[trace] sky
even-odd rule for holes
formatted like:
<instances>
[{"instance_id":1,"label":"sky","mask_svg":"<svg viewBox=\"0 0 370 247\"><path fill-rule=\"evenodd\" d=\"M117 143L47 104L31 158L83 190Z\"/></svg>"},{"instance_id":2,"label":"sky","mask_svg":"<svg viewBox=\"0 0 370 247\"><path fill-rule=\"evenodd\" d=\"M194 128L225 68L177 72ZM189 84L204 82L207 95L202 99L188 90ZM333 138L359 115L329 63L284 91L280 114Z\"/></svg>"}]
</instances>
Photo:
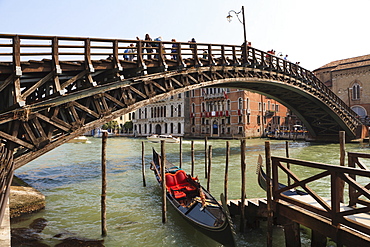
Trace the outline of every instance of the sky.
<instances>
[{"instance_id":1,"label":"sky","mask_svg":"<svg viewBox=\"0 0 370 247\"><path fill-rule=\"evenodd\" d=\"M0 0L0 33L7 34L19 34L65 36L92 37L130 39L143 38L147 32L153 38L161 36L163 40L169 41L174 37L177 41L186 42L193 38L200 43L209 43L239 45L243 44L243 26L233 13L234 19L229 23L226 18L230 9L239 12L244 5L247 40L251 42L253 47L265 51L273 49L278 53L287 54L291 62L299 62L302 67L311 70L316 69L332 61L369 54L368 49L370 35L368 31L370 0L354 0L350 1L338 0L205 0L188 0L184 1L170 0L62 0Z\"/></svg>"}]
</instances>

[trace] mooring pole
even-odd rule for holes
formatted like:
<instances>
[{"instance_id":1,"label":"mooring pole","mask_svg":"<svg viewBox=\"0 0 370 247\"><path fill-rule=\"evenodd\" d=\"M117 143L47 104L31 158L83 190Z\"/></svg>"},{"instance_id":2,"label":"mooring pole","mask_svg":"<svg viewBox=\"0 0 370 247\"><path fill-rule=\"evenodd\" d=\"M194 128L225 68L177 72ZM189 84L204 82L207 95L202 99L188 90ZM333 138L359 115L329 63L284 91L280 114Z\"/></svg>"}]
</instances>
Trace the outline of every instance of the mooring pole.
<instances>
[{"instance_id":1,"label":"mooring pole","mask_svg":"<svg viewBox=\"0 0 370 247\"><path fill-rule=\"evenodd\" d=\"M108 132L104 131L102 134L102 161L101 165L102 171L102 184L101 203L101 219L102 235L103 237L107 236L106 217L106 190L107 186L106 177L106 148L107 142Z\"/></svg>"},{"instance_id":2,"label":"mooring pole","mask_svg":"<svg viewBox=\"0 0 370 247\"><path fill-rule=\"evenodd\" d=\"M144 143L142 140L142 174L143 182L143 186L146 187L145 171L145 154L144 150L145 146L144 147Z\"/></svg>"},{"instance_id":3,"label":"mooring pole","mask_svg":"<svg viewBox=\"0 0 370 247\"><path fill-rule=\"evenodd\" d=\"M267 245L268 247L272 247L272 241L273 221L272 200L272 192L271 173L271 157L270 142L266 141L265 144L265 151L266 167L266 171L267 197L267 212L268 216L267 231Z\"/></svg>"},{"instance_id":4,"label":"mooring pole","mask_svg":"<svg viewBox=\"0 0 370 247\"><path fill-rule=\"evenodd\" d=\"M340 141L340 166L345 166L345 131L340 131L339 135ZM340 202L344 203L344 188L345 184L343 180L340 180L339 185L340 188L339 189L338 194Z\"/></svg>"},{"instance_id":5,"label":"mooring pole","mask_svg":"<svg viewBox=\"0 0 370 247\"><path fill-rule=\"evenodd\" d=\"M184 138L180 137L180 148L179 153L180 151L179 156L180 154L179 161L179 167L182 168L182 143L183 145L182 141L183 139Z\"/></svg>"},{"instance_id":6,"label":"mooring pole","mask_svg":"<svg viewBox=\"0 0 370 247\"><path fill-rule=\"evenodd\" d=\"M285 144L286 148L286 158L289 158L289 143L287 140ZM288 177L288 185L292 184L291 183L291 179L289 175ZM290 163L287 163L287 169L291 170L290 169Z\"/></svg>"},{"instance_id":7,"label":"mooring pole","mask_svg":"<svg viewBox=\"0 0 370 247\"><path fill-rule=\"evenodd\" d=\"M194 176L194 172L195 158L194 145L194 141L191 141L191 174L192 178Z\"/></svg>"},{"instance_id":8,"label":"mooring pole","mask_svg":"<svg viewBox=\"0 0 370 247\"><path fill-rule=\"evenodd\" d=\"M208 140L206 136L205 138L205 178L207 178L207 172L208 170L207 165L208 159L207 144L208 146L207 142Z\"/></svg>"},{"instance_id":9,"label":"mooring pole","mask_svg":"<svg viewBox=\"0 0 370 247\"><path fill-rule=\"evenodd\" d=\"M166 213L167 209L166 202L166 188L165 169L165 162L166 158L165 147L165 142L163 139L161 142L161 158L160 162L161 176L162 194L162 222L165 223L166 223L167 219L167 215Z\"/></svg>"},{"instance_id":10,"label":"mooring pole","mask_svg":"<svg viewBox=\"0 0 370 247\"><path fill-rule=\"evenodd\" d=\"M207 184L207 191L211 192L210 191L210 186L211 172L212 156L212 145L209 145L208 152L208 169Z\"/></svg>"},{"instance_id":11,"label":"mooring pole","mask_svg":"<svg viewBox=\"0 0 370 247\"><path fill-rule=\"evenodd\" d=\"M230 146L229 141L226 141L226 154L225 167L225 171L224 186L224 190L225 200L227 203L228 195L227 197L228 191L228 168L229 162L230 150Z\"/></svg>"},{"instance_id":12,"label":"mooring pole","mask_svg":"<svg viewBox=\"0 0 370 247\"><path fill-rule=\"evenodd\" d=\"M245 206L246 190L245 192L246 182L245 180L246 172L245 153L246 149L246 141L245 139L241 139L240 141L241 159L241 180L242 184L241 193L241 217L240 228L240 232L244 232L245 224Z\"/></svg>"}]
</instances>

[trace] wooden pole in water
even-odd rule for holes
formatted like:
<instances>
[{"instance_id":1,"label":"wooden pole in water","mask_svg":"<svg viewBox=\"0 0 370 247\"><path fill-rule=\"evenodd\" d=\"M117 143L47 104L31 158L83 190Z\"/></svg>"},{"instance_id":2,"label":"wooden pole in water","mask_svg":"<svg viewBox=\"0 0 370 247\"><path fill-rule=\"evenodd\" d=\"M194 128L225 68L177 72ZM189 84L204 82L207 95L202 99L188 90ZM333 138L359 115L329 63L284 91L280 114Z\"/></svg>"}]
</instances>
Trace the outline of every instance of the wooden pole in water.
<instances>
[{"instance_id":1,"label":"wooden pole in water","mask_svg":"<svg viewBox=\"0 0 370 247\"><path fill-rule=\"evenodd\" d=\"M193 178L194 174L194 168L195 160L194 145L194 141L191 141L191 175Z\"/></svg>"},{"instance_id":2,"label":"wooden pole in water","mask_svg":"<svg viewBox=\"0 0 370 247\"><path fill-rule=\"evenodd\" d=\"M345 131L340 131L339 135L340 141L340 166L345 166ZM343 180L340 180L339 191L338 190L339 198L340 202L344 203L344 188L345 184Z\"/></svg>"},{"instance_id":3,"label":"wooden pole in water","mask_svg":"<svg viewBox=\"0 0 370 247\"><path fill-rule=\"evenodd\" d=\"M246 195L245 186L246 182L245 178L246 168L245 158L246 146L246 141L245 139L241 139L240 141L241 159L241 183L242 181L241 190L241 217L240 228L240 232L244 232L245 224L245 199Z\"/></svg>"},{"instance_id":4,"label":"wooden pole in water","mask_svg":"<svg viewBox=\"0 0 370 247\"><path fill-rule=\"evenodd\" d=\"M144 150L145 146L144 147L144 143L142 140L142 172L143 182L143 186L146 187L145 171L145 154Z\"/></svg>"},{"instance_id":5,"label":"wooden pole in water","mask_svg":"<svg viewBox=\"0 0 370 247\"><path fill-rule=\"evenodd\" d=\"M106 177L106 147L108 134L105 130L102 134L102 161L101 165L102 171L102 184L101 203L101 219L102 235L103 237L107 236L106 217L106 190L107 186Z\"/></svg>"},{"instance_id":6,"label":"wooden pole in water","mask_svg":"<svg viewBox=\"0 0 370 247\"><path fill-rule=\"evenodd\" d=\"M207 172L208 170L207 165L208 159L207 144L208 139L209 138L205 137L205 178L207 178Z\"/></svg>"},{"instance_id":7,"label":"wooden pole in water","mask_svg":"<svg viewBox=\"0 0 370 247\"><path fill-rule=\"evenodd\" d=\"M267 197L267 209L268 213L267 232L267 246L269 247L273 246L272 245L273 217L272 204L272 192L271 173L271 157L270 142L266 141L265 144L265 151L266 167L266 171Z\"/></svg>"},{"instance_id":8,"label":"wooden pole in water","mask_svg":"<svg viewBox=\"0 0 370 247\"><path fill-rule=\"evenodd\" d=\"M160 166L162 191L162 223L166 223L167 219L167 215L166 213L167 209L166 202L166 189L165 170L165 162L166 158L165 147L165 142L163 139L161 142L161 157Z\"/></svg>"},{"instance_id":9,"label":"wooden pole in water","mask_svg":"<svg viewBox=\"0 0 370 247\"><path fill-rule=\"evenodd\" d=\"M207 191L211 192L210 191L210 186L211 172L212 156L212 145L209 145L208 152L208 169L207 184Z\"/></svg>"},{"instance_id":10,"label":"wooden pole in water","mask_svg":"<svg viewBox=\"0 0 370 247\"><path fill-rule=\"evenodd\" d=\"M183 145L182 141L183 139L181 136L180 138L180 152L179 163L179 167L182 168L182 143Z\"/></svg>"},{"instance_id":11,"label":"wooden pole in water","mask_svg":"<svg viewBox=\"0 0 370 247\"><path fill-rule=\"evenodd\" d=\"M287 140L285 144L286 148L286 157L289 158L289 143ZM288 185L292 184L291 183L291 179L292 178L288 177ZM290 171L290 163L287 163L287 167Z\"/></svg>"},{"instance_id":12,"label":"wooden pole in water","mask_svg":"<svg viewBox=\"0 0 370 247\"><path fill-rule=\"evenodd\" d=\"M224 187L224 192L225 200L227 203L228 195L227 197L228 191L228 168L229 164L230 150L230 145L229 141L226 141L226 155L225 166L225 170Z\"/></svg>"}]
</instances>

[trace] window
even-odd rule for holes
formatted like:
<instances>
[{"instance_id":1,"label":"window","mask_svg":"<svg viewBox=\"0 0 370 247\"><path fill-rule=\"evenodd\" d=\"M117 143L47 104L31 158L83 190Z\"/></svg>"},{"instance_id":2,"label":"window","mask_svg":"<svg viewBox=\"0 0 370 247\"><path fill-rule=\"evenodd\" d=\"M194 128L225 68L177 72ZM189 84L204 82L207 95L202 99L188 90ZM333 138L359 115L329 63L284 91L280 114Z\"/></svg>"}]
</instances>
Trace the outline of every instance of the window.
<instances>
[{"instance_id":1,"label":"window","mask_svg":"<svg viewBox=\"0 0 370 247\"><path fill-rule=\"evenodd\" d=\"M359 100L360 98L360 86L356 81L352 87L352 100Z\"/></svg>"},{"instance_id":2,"label":"window","mask_svg":"<svg viewBox=\"0 0 370 247\"><path fill-rule=\"evenodd\" d=\"M242 98L239 98L238 101L238 108L239 110L243 109L243 102Z\"/></svg>"},{"instance_id":3,"label":"window","mask_svg":"<svg viewBox=\"0 0 370 247\"><path fill-rule=\"evenodd\" d=\"M231 107L231 101L229 100L227 100L227 106L226 110L230 111Z\"/></svg>"},{"instance_id":4,"label":"window","mask_svg":"<svg viewBox=\"0 0 370 247\"><path fill-rule=\"evenodd\" d=\"M181 117L181 105L178 105L178 117Z\"/></svg>"},{"instance_id":5,"label":"window","mask_svg":"<svg viewBox=\"0 0 370 247\"><path fill-rule=\"evenodd\" d=\"M259 114L257 117L257 124L260 125L261 125L261 116Z\"/></svg>"},{"instance_id":6,"label":"window","mask_svg":"<svg viewBox=\"0 0 370 247\"><path fill-rule=\"evenodd\" d=\"M178 134L181 134L181 123L178 123Z\"/></svg>"},{"instance_id":7,"label":"window","mask_svg":"<svg viewBox=\"0 0 370 247\"><path fill-rule=\"evenodd\" d=\"M172 104L171 107L171 112L170 116L173 117L174 116L173 112L174 114L174 108Z\"/></svg>"},{"instance_id":8,"label":"window","mask_svg":"<svg viewBox=\"0 0 370 247\"><path fill-rule=\"evenodd\" d=\"M192 113L195 113L195 105L196 104L192 103Z\"/></svg>"}]
</instances>

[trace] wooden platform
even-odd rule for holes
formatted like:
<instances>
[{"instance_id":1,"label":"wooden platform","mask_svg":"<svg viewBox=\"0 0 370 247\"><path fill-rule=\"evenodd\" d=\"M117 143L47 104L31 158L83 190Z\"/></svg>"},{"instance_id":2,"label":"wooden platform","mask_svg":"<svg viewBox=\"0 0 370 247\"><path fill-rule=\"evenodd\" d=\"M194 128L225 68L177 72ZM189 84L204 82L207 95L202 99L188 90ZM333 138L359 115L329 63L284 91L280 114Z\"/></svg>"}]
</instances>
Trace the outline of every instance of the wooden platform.
<instances>
[{"instance_id":1,"label":"wooden platform","mask_svg":"<svg viewBox=\"0 0 370 247\"><path fill-rule=\"evenodd\" d=\"M350 215L345 217L358 223L363 224L369 226L370 224L370 213L358 213L360 214ZM320 204L316 202L314 198L309 195L296 195L290 197L300 201L311 205L312 206L323 209L323 208ZM340 211L342 212L344 211L353 210L353 208L347 206L342 203L341 203L340 207ZM328 205L331 205L331 200L326 198L323 198Z\"/></svg>"}]
</instances>

